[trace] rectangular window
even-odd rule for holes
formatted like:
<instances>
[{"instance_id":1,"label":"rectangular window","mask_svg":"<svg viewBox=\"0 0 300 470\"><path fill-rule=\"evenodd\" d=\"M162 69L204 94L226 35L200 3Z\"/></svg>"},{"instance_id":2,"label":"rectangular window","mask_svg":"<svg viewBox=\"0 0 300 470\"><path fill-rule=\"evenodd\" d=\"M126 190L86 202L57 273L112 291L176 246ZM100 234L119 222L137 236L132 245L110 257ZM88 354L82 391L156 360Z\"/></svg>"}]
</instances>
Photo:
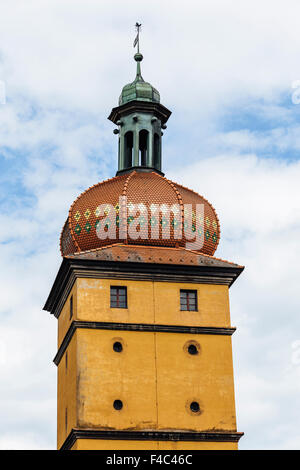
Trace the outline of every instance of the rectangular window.
<instances>
[{"instance_id":1,"label":"rectangular window","mask_svg":"<svg viewBox=\"0 0 300 470\"><path fill-rule=\"evenodd\" d=\"M71 296L70 299L70 320L73 316L73 296Z\"/></svg>"},{"instance_id":2,"label":"rectangular window","mask_svg":"<svg viewBox=\"0 0 300 470\"><path fill-rule=\"evenodd\" d=\"M195 290L180 290L180 309L184 311L197 311L197 291Z\"/></svg>"},{"instance_id":3,"label":"rectangular window","mask_svg":"<svg viewBox=\"0 0 300 470\"><path fill-rule=\"evenodd\" d=\"M112 286L110 288L110 307L113 308L127 308L127 289L126 287Z\"/></svg>"}]
</instances>

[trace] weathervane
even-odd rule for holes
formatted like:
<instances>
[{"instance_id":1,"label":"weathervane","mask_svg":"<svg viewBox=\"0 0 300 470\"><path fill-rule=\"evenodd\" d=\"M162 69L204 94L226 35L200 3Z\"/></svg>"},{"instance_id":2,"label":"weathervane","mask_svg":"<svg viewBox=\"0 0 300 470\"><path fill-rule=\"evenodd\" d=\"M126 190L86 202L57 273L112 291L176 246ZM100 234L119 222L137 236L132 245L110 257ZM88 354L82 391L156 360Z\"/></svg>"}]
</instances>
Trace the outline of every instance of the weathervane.
<instances>
[{"instance_id":1,"label":"weathervane","mask_svg":"<svg viewBox=\"0 0 300 470\"><path fill-rule=\"evenodd\" d=\"M139 53L139 36L140 30L142 25L140 23L136 22L135 27L136 27L137 35L134 41L133 46L134 47L136 47L137 44L137 53Z\"/></svg>"}]
</instances>

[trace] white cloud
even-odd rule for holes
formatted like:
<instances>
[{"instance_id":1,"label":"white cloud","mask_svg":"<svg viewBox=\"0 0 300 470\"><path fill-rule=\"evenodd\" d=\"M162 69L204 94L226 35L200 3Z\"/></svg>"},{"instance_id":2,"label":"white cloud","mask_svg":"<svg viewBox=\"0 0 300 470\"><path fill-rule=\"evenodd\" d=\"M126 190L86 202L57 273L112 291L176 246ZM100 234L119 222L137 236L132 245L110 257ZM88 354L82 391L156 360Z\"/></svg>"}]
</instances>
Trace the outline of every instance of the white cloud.
<instances>
[{"instance_id":1,"label":"white cloud","mask_svg":"<svg viewBox=\"0 0 300 470\"><path fill-rule=\"evenodd\" d=\"M10 450L14 449L19 450L49 450L48 442L44 442L39 438L41 437L32 433L28 433L28 434L24 436L20 436L19 434L9 434L1 436L0 441L0 450Z\"/></svg>"}]
</instances>

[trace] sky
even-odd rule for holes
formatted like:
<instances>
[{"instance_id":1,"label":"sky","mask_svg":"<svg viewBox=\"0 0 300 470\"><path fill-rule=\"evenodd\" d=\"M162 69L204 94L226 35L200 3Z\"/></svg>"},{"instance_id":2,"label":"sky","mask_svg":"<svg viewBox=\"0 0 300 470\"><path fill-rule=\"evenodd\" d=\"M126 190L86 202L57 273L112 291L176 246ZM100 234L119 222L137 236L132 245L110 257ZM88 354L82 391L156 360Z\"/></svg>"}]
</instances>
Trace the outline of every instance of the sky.
<instances>
[{"instance_id":1,"label":"sky","mask_svg":"<svg viewBox=\"0 0 300 470\"><path fill-rule=\"evenodd\" d=\"M117 138L107 117L117 103L122 87L134 79L135 69L133 43L135 21L141 22L142 76L159 90L162 104L173 111L163 138L163 169L167 177L204 195L215 207L221 223L221 240L215 256L244 265L246 269L230 289L231 321L238 331L232 336L238 430L246 433L240 442L240 449L300 449L300 318L299 314L300 162L300 42L299 25L300 5L298 0L184 0L140 2L135 0L104 2L93 0L11 0L1 4L0 46L0 212L2 221L0 235L0 280L1 292L0 315L0 449L56 449L56 366L51 362L56 352L57 320L42 309L60 265L59 236L71 203L84 189L115 174L117 163Z\"/></svg>"}]
</instances>

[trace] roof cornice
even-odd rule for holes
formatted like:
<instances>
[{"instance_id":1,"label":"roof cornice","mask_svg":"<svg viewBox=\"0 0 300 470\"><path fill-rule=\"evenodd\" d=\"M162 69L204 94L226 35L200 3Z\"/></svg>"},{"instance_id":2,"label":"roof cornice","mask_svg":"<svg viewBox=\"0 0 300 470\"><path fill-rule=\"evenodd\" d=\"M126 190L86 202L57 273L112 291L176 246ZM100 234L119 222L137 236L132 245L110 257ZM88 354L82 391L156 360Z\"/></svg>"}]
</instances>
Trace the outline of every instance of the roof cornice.
<instances>
[{"instance_id":1,"label":"roof cornice","mask_svg":"<svg viewBox=\"0 0 300 470\"><path fill-rule=\"evenodd\" d=\"M77 278L105 278L146 281L175 282L180 282L227 285L230 287L240 274L244 268L240 266L233 266L228 263L228 266L194 266L171 264L148 263L138 262L100 260L94 259L63 258L62 262L45 305L43 309L58 317L71 290L73 285Z\"/></svg>"},{"instance_id":2,"label":"roof cornice","mask_svg":"<svg viewBox=\"0 0 300 470\"><path fill-rule=\"evenodd\" d=\"M159 103L149 102L138 100L134 100L126 103L120 106L113 108L108 118L111 121L116 124L119 119L125 114L128 114L138 112L142 112L151 113L158 117L161 120L162 124L165 124L171 115L171 111L161 104Z\"/></svg>"}]
</instances>

